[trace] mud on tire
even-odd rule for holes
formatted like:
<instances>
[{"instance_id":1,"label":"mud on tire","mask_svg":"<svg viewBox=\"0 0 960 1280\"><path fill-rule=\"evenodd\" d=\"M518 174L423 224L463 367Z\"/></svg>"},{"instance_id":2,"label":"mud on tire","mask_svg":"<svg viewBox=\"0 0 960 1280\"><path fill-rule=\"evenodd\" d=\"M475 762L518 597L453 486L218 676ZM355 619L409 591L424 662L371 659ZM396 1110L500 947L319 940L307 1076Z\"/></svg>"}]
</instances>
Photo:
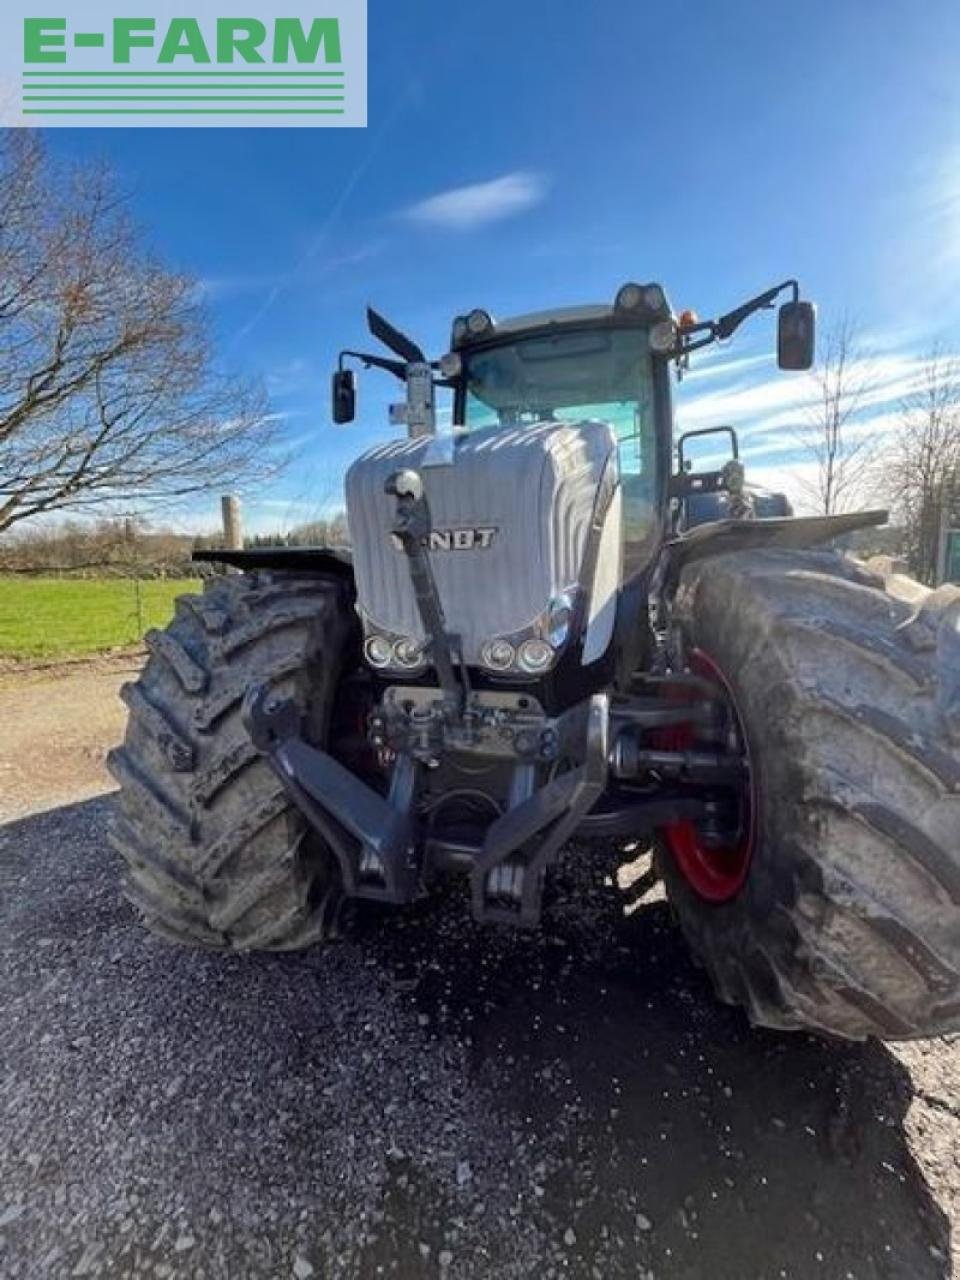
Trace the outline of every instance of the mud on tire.
<instances>
[{"instance_id":1,"label":"mud on tire","mask_svg":"<svg viewBox=\"0 0 960 1280\"><path fill-rule=\"evenodd\" d=\"M677 615L687 645L701 648L718 664L732 688L747 737L756 789L756 839L746 884L732 901L716 905L700 899L664 849L657 854L672 905L695 954L704 962L722 998L744 1006L752 1022L778 1028L805 1027L843 1037L909 1038L960 1029L960 591L949 587L908 602L890 593L883 580L835 553L766 551L709 560L686 577L677 599Z\"/></svg>"},{"instance_id":2,"label":"mud on tire","mask_svg":"<svg viewBox=\"0 0 960 1280\"><path fill-rule=\"evenodd\" d=\"M109 838L124 862L123 890L152 930L178 942L219 948L283 950L305 947L328 937L335 923L340 895L336 864L288 802L278 779L252 746L240 719L241 698L252 680L266 681L281 695L294 697L302 708L307 738L325 746L338 679L351 642L354 614L342 585L328 577L258 574L218 578L207 584L203 595L180 597L171 626L146 636L149 659L139 679L121 689L130 713L124 744L110 755L109 768L121 787Z\"/></svg>"}]
</instances>

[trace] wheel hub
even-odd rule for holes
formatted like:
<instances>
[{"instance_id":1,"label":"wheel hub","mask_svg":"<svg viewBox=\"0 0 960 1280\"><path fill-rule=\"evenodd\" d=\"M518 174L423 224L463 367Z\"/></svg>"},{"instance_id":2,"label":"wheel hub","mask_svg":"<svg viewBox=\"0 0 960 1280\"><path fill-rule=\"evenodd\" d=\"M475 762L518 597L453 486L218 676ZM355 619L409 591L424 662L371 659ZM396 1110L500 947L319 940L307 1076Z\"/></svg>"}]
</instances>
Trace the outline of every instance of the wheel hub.
<instances>
[{"instance_id":1,"label":"wheel hub","mask_svg":"<svg viewBox=\"0 0 960 1280\"><path fill-rule=\"evenodd\" d=\"M732 746L741 753L745 764L743 780L731 793L731 822L696 822L684 819L665 824L659 831L670 855L692 889L704 900L716 903L729 901L739 893L748 876L755 838L755 789L743 724L732 689L716 662L701 649L691 652L689 664L691 671L715 685L726 708ZM658 744L669 750L687 750L696 743L697 731L691 723L661 729L658 734Z\"/></svg>"}]
</instances>

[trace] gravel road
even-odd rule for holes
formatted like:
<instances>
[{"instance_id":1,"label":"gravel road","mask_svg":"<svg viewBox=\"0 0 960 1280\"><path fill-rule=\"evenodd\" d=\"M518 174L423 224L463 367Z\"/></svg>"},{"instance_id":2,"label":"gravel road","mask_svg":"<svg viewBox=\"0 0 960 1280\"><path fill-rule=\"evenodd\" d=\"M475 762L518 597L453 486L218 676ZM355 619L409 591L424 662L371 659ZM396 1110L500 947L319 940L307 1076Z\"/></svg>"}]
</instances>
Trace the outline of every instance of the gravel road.
<instances>
[{"instance_id":1,"label":"gravel road","mask_svg":"<svg viewBox=\"0 0 960 1280\"><path fill-rule=\"evenodd\" d=\"M113 657L29 667L0 658L0 822L102 793L112 783L105 771L106 752L122 734L126 708L118 698L118 686L125 680L135 679L144 659L141 654L129 653Z\"/></svg>"},{"instance_id":2,"label":"gravel road","mask_svg":"<svg viewBox=\"0 0 960 1280\"><path fill-rule=\"evenodd\" d=\"M952 1276L951 1226L960 1205L960 1051L943 1040L899 1048L827 1045L805 1037L752 1032L739 1013L716 1004L658 900L625 917L615 892L571 849L541 933L475 929L458 892L400 915L364 907L338 946L300 956L231 957L177 950L147 936L116 894L114 865L103 835L109 799L96 797L7 822L0 832L0 1268L3 1277L450 1277L568 1277L697 1280L943 1278Z\"/></svg>"}]
</instances>

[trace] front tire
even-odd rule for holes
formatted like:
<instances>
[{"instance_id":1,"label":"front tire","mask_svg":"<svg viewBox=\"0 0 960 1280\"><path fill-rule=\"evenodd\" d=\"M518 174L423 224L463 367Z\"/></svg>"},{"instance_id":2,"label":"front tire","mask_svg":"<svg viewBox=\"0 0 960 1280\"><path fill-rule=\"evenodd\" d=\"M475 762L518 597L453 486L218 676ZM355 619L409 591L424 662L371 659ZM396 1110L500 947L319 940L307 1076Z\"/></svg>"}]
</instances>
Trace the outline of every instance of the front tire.
<instances>
[{"instance_id":1,"label":"front tire","mask_svg":"<svg viewBox=\"0 0 960 1280\"><path fill-rule=\"evenodd\" d=\"M805 1028L845 1038L913 1038L960 1029L960 711L957 705L960 591L929 594L920 609L886 591L882 581L835 553L765 551L710 559L684 578L675 612L686 646L707 655L728 684L747 742L753 779L754 833L744 885L726 902L707 901L664 846L657 854L669 897L692 948L707 968L722 999L743 1005L753 1023L779 1028Z\"/></svg>"},{"instance_id":2,"label":"front tire","mask_svg":"<svg viewBox=\"0 0 960 1280\"><path fill-rule=\"evenodd\" d=\"M153 932L180 943L235 950L286 950L303 948L332 936L341 896L336 862L291 804L269 765L255 750L240 720L242 695L253 681L268 683L281 696L293 697L302 711L305 736L317 746L326 746L339 678L352 648L355 619L349 597L340 582L320 576L258 573L217 578L206 584L203 596L181 596L169 628L146 636L149 659L139 679L120 691L129 711L125 741L107 760L120 789L110 837L124 864L123 890Z\"/></svg>"}]
</instances>

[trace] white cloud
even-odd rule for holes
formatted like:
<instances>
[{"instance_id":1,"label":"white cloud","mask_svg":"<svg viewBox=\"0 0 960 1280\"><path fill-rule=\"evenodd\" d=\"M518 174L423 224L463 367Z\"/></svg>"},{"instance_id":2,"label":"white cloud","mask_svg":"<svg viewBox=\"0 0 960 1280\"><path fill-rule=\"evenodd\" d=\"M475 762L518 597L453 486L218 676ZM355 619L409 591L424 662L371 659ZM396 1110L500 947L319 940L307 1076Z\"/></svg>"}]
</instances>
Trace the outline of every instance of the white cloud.
<instances>
[{"instance_id":1,"label":"white cloud","mask_svg":"<svg viewBox=\"0 0 960 1280\"><path fill-rule=\"evenodd\" d=\"M201 297L206 301L216 302L272 287L276 279L272 275L249 275L221 276L202 277L196 284Z\"/></svg>"},{"instance_id":2,"label":"white cloud","mask_svg":"<svg viewBox=\"0 0 960 1280\"><path fill-rule=\"evenodd\" d=\"M417 223L455 230L469 230L516 215L538 204L546 194L547 184L541 176L527 172L514 172L488 181L454 188L427 198L407 208L403 213L406 218Z\"/></svg>"},{"instance_id":3,"label":"white cloud","mask_svg":"<svg viewBox=\"0 0 960 1280\"><path fill-rule=\"evenodd\" d=\"M684 375L684 384L711 379L728 378L741 373L746 369L767 365L772 366L775 358L769 353L748 356L732 357L725 353L711 358L713 352L719 350L715 347L706 349L692 358L698 361Z\"/></svg>"},{"instance_id":4,"label":"white cloud","mask_svg":"<svg viewBox=\"0 0 960 1280\"><path fill-rule=\"evenodd\" d=\"M725 365L736 376L716 387L707 374L707 386L687 386L680 392L677 414L678 431L731 424L737 429L749 483L787 494L800 514L814 511L818 467L810 448L811 411L817 394L813 380L763 371L759 378L749 376L751 356L744 361L729 360L713 366L721 376ZM902 353L886 353L868 358L865 372L869 386L844 434L848 443L870 438L879 450L879 466L864 473L856 490L847 494L848 507L877 506L877 487L881 487L882 457L895 438L901 422L903 402L923 386L924 358ZM719 440L715 448L707 442L695 458L698 469L720 466L730 456Z\"/></svg>"},{"instance_id":5,"label":"white cloud","mask_svg":"<svg viewBox=\"0 0 960 1280\"><path fill-rule=\"evenodd\" d=\"M808 423L810 410L817 397L816 386L808 379L774 372L770 377L757 381L742 381L725 389L678 396L677 419L681 430L728 424L734 425L743 438L777 428L801 428ZM900 403L922 387L924 362L922 358L900 355L872 357L865 364L870 389L860 396L858 418L878 418L881 412L896 414Z\"/></svg>"},{"instance_id":6,"label":"white cloud","mask_svg":"<svg viewBox=\"0 0 960 1280\"><path fill-rule=\"evenodd\" d=\"M315 372L309 362L302 357L293 357L280 363L266 373L266 381L271 394L277 396L288 395L314 385L316 377Z\"/></svg>"}]
</instances>

